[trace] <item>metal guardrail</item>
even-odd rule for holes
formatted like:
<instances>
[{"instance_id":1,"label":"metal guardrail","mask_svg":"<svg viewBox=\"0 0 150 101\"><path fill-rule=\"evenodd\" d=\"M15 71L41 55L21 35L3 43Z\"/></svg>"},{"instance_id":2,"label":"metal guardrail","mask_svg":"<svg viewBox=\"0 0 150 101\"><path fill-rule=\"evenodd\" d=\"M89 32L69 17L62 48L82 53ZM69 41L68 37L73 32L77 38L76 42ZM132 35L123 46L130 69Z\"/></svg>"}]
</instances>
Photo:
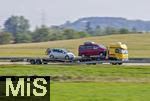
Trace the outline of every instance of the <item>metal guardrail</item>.
<instances>
[{"instance_id":1,"label":"metal guardrail","mask_svg":"<svg viewBox=\"0 0 150 101\"><path fill-rule=\"evenodd\" d=\"M128 64L129 63L150 63L150 58L129 58Z\"/></svg>"}]
</instances>

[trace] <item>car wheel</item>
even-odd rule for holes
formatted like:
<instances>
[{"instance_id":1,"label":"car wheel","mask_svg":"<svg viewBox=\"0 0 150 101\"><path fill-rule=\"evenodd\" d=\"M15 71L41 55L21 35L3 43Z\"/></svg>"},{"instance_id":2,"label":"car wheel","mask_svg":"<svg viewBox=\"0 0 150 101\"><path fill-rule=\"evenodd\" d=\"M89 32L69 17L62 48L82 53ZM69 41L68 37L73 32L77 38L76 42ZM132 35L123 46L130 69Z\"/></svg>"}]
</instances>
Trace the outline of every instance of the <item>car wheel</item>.
<instances>
[{"instance_id":1,"label":"car wheel","mask_svg":"<svg viewBox=\"0 0 150 101\"><path fill-rule=\"evenodd\" d=\"M52 59L54 59L54 55L52 55L48 56Z\"/></svg>"},{"instance_id":2,"label":"car wheel","mask_svg":"<svg viewBox=\"0 0 150 101\"><path fill-rule=\"evenodd\" d=\"M69 60L69 56L68 55L64 57L66 58L64 59Z\"/></svg>"}]
</instances>

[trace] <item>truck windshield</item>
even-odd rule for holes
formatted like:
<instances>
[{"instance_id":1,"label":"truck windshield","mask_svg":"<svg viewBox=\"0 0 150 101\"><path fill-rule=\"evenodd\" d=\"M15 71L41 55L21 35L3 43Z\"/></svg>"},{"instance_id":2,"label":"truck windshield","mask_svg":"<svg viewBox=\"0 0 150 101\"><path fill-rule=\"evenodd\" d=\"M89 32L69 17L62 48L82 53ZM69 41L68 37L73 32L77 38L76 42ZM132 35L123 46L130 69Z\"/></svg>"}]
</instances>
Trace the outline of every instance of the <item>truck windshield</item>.
<instances>
[{"instance_id":1,"label":"truck windshield","mask_svg":"<svg viewBox=\"0 0 150 101\"><path fill-rule=\"evenodd\" d=\"M115 52L117 53L124 54L128 54L128 50L123 49L119 48L120 49L116 49Z\"/></svg>"},{"instance_id":2,"label":"truck windshield","mask_svg":"<svg viewBox=\"0 0 150 101\"><path fill-rule=\"evenodd\" d=\"M121 52L121 53L126 54L128 54L128 50L126 50L122 49Z\"/></svg>"}]
</instances>

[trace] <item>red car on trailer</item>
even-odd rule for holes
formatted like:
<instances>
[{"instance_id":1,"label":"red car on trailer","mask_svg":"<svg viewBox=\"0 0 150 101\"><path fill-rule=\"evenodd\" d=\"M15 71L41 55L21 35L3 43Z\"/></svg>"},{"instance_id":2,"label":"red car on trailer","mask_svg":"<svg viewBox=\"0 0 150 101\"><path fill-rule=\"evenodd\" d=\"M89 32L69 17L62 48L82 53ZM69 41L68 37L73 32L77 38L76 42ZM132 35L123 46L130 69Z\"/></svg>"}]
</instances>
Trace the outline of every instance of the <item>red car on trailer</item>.
<instances>
[{"instance_id":1,"label":"red car on trailer","mask_svg":"<svg viewBox=\"0 0 150 101\"><path fill-rule=\"evenodd\" d=\"M79 54L78 55L82 57L88 57L95 56L104 57L102 58L106 57L107 48L102 45L95 44L94 42L86 42L82 45L80 45L78 50Z\"/></svg>"}]
</instances>

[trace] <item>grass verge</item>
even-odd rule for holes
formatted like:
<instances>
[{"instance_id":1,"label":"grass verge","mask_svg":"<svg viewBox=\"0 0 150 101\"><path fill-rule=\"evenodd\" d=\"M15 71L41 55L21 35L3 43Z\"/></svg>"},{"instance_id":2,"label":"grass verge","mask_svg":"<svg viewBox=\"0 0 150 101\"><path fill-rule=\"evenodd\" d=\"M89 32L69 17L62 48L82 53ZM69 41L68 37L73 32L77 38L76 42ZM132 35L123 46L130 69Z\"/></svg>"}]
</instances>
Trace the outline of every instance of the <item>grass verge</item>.
<instances>
[{"instance_id":1,"label":"grass verge","mask_svg":"<svg viewBox=\"0 0 150 101\"><path fill-rule=\"evenodd\" d=\"M16 75L23 76L43 75L52 76L51 89L51 101L150 101L150 95L149 97L150 91L150 66L123 66L101 65L94 65L96 66L88 65L0 65L0 75L5 75L12 76Z\"/></svg>"}]
</instances>

